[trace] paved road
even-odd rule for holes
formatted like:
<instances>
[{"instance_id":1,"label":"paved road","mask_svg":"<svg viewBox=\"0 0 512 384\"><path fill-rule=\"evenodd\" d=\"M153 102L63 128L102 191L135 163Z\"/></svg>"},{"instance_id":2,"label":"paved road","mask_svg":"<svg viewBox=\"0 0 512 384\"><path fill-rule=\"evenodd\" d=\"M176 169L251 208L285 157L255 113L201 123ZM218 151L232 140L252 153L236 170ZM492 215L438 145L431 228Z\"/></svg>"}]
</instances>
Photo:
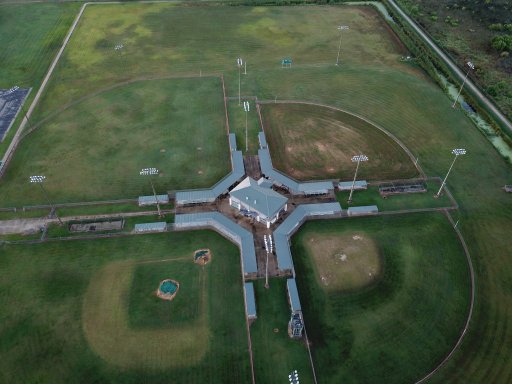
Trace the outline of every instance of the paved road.
<instances>
[{"instance_id":1,"label":"paved road","mask_svg":"<svg viewBox=\"0 0 512 384\"><path fill-rule=\"evenodd\" d=\"M388 0L389 4L410 24L421 37L441 58L450 68L451 70L455 72L461 81L463 80L466 74L456 65L448 55L444 53L424 31L396 4L394 0ZM468 77L465 87L472 89L471 90L489 110L493 112L502 125L508 129L508 133L512 135L512 124L484 94L480 90Z\"/></svg>"}]
</instances>

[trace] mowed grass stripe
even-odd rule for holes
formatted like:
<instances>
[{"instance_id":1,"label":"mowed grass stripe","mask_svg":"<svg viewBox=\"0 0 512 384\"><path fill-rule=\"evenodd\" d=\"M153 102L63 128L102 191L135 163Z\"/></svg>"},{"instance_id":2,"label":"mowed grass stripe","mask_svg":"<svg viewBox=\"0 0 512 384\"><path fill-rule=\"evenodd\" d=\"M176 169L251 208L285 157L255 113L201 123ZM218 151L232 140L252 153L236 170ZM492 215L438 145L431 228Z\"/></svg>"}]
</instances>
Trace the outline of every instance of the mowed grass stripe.
<instances>
[{"instance_id":1,"label":"mowed grass stripe","mask_svg":"<svg viewBox=\"0 0 512 384\"><path fill-rule=\"evenodd\" d=\"M92 348L108 362L123 368L156 369L172 368L197 364L204 356L207 350L209 341L205 306L207 294L202 283L201 297L202 307L200 316L196 321L192 321L187 325L176 326L162 329L134 329L129 326L127 303L125 299L126 293L130 291L133 274L133 261L111 262L92 277L84 299L83 310L83 324L85 334Z\"/></svg>"},{"instance_id":2,"label":"mowed grass stripe","mask_svg":"<svg viewBox=\"0 0 512 384\"><path fill-rule=\"evenodd\" d=\"M282 104L265 104L261 106L263 124L275 167L297 179L304 180L318 178L322 179L339 178L349 179L354 169L351 159L355 154L366 154L371 160L360 168L359 176L364 179L403 179L416 176L418 173L406 152L392 139L376 127L359 118L344 112L317 105L287 103Z\"/></svg>"},{"instance_id":3,"label":"mowed grass stripe","mask_svg":"<svg viewBox=\"0 0 512 384\"><path fill-rule=\"evenodd\" d=\"M55 383L84 383L98 382L159 383L163 382L192 383L250 383L250 371L238 248L212 231L196 231L186 233L173 233L81 241L53 242L35 245L1 245L0 272L0 304L3 309L0 313L0 379L13 384L39 381ZM208 298L202 302L206 307L202 317L207 323L206 341L194 340L203 334L200 327L187 334L193 339L191 344L207 342L207 350L199 362L195 351L182 350L181 356L173 356L182 366L169 366L160 354L159 349L167 350L171 346L163 345L174 341L161 336L173 331L169 324L154 328L149 326L115 329L106 338L127 336L127 348L137 341L146 348L147 356L140 356L142 363L135 361L133 367L120 367L99 356L90 345L83 326L85 321L84 300L90 300L89 293L98 293L93 299L98 303L113 303L105 312L113 311L115 318L100 313L88 318L99 326L91 332L99 332L102 326L111 325L112 318L126 321L131 280L130 271L138 262L165 258L180 259L189 256L190 269L207 276L195 287ZM193 263L192 255L195 249L209 247L216 257L203 270ZM127 352L120 348L116 352L113 345L112 353L126 354L130 357L139 358L138 352ZM90 285L95 280L110 292ZM182 286L188 290L187 279L181 275ZM150 335L146 340L138 340L138 333ZM155 270L161 269L163 263L154 263ZM169 272L174 264L187 262L169 262ZM156 288L159 280L147 284ZM114 286L119 279L124 288ZM151 299L154 293L153 289L146 293ZM111 292L119 300L108 297ZM192 320L190 326L199 324ZM176 340L186 337L186 332ZM186 321L180 324L186 328Z\"/></svg>"},{"instance_id":4,"label":"mowed grass stripe","mask_svg":"<svg viewBox=\"0 0 512 384\"><path fill-rule=\"evenodd\" d=\"M470 283L465 255L447 219L439 213L387 217L356 219L307 223L293 239L292 246L300 295L309 337L312 343L312 352L319 381L325 383L337 383L346 381L359 382L405 383L420 379L441 361L457 340L466 319L469 302ZM304 242L312 237L337 234L341 236L351 236L355 234L373 239L377 244L383 264L382 275L364 289L332 291L320 283L319 271L315 263Z\"/></svg>"},{"instance_id":5,"label":"mowed grass stripe","mask_svg":"<svg viewBox=\"0 0 512 384\"><path fill-rule=\"evenodd\" d=\"M194 78L151 80L137 82L107 91L73 106L47 122L22 141L2 181L3 204L8 205L45 203L42 192L28 183L28 176L34 174L44 174L47 178L45 185L54 202L102 200L140 196L151 193L149 179L139 176L140 169L154 166L160 170L159 176L153 178L157 193L164 193L170 190L211 186L230 171L229 156L220 78Z\"/></svg>"}]
</instances>

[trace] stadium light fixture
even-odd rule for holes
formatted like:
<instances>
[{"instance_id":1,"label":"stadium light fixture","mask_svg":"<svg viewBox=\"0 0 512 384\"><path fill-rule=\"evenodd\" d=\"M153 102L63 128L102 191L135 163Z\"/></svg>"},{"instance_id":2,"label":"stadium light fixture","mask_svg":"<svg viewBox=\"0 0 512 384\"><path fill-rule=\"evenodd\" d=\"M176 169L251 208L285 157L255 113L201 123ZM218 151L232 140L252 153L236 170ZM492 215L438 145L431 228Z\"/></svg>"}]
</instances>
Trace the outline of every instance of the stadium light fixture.
<instances>
[{"instance_id":1,"label":"stadium light fixture","mask_svg":"<svg viewBox=\"0 0 512 384\"><path fill-rule=\"evenodd\" d=\"M342 39L343 30L348 30L349 28L349 26L341 25L336 28L340 31L340 34L339 45L336 62L336 66L340 65L339 64L339 59L341 47L341 43Z\"/></svg>"},{"instance_id":2,"label":"stadium light fixture","mask_svg":"<svg viewBox=\"0 0 512 384\"><path fill-rule=\"evenodd\" d=\"M52 202L50 200L47 192L43 185L43 183L46 178L46 176L42 175L34 175L29 177L30 184L31 183L39 184L39 185L47 201L59 222L59 223L62 227L64 224L60 218L57 213L56 208Z\"/></svg>"},{"instance_id":3,"label":"stadium light fixture","mask_svg":"<svg viewBox=\"0 0 512 384\"><path fill-rule=\"evenodd\" d=\"M5 94L8 95L13 93L19 89L19 86L15 85L9 89Z\"/></svg>"},{"instance_id":4,"label":"stadium light fixture","mask_svg":"<svg viewBox=\"0 0 512 384\"><path fill-rule=\"evenodd\" d=\"M288 375L289 381L290 384L300 384L299 380L299 376L297 370L294 370Z\"/></svg>"},{"instance_id":5,"label":"stadium light fixture","mask_svg":"<svg viewBox=\"0 0 512 384\"><path fill-rule=\"evenodd\" d=\"M368 157L366 155L360 154L361 155L356 155L351 158L351 161L357 163L353 181L351 188L350 195L349 193L348 203L350 204L352 201L352 196L358 171L359 166L361 162L365 162L368 161Z\"/></svg>"},{"instance_id":6,"label":"stadium light fixture","mask_svg":"<svg viewBox=\"0 0 512 384\"><path fill-rule=\"evenodd\" d=\"M239 57L238 59L237 57L237 65L239 74L238 78L239 82L239 88L238 86L239 94L239 105L241 105L241 69L243 65L243 59Z\"/></svg>"},{"instance_id":7,"label":"stadium light fixture","mask_svg":"<svg viewBox=\"0 0 512 384\"><path fill-rule=\"evenodd\" d=\"M462 148L452 149L452 154L456 155L455 156L444 179L441 185L439 190L434 197L438 198L440 196L441 190L442 190L451 171L454 164L458 157L458 156L465 155L467 150Z\"/></svg>"},{"instance_id":8,"label":"stadium light fixture","mask_svg":"<svg viewBox=\"0 0 512 384\"><path fill-rule=\"evenodd\" d=\"M152 167L150 168L144 168L140 171L140 175L143 176L149 176L158 175L160 171L156 168ZM149 178L153 193L156 203L158 212L158 216L161 217L163 216L161 212L159 201L157 197L153 182L151 177Z\"/></svg>"},{"instance_id":9,"label":"stadium light fixture","mask_svg":"<svg viewBox=\"0 0 512 384\"><path fill-rule=\"evenodd\" d=\"M471 70L474 70L475 68L474 64L470 61L466 62L466 67L467 65L468 69L465 76L455 100L452 106L454 109L459 98L466 81Z\"/></svg>"},{"instance_id":10,"label":"stadium light fixture","mask_svg":"<svg viewBox=\"0 0 512 384\"><path fill-rule=\"evenodd\" d=\"M244 101L243 105L245 113L245 129L246 153L248 150L248 113L250 110L250 105L248 101Z\"/></svg>"}]
</instances>

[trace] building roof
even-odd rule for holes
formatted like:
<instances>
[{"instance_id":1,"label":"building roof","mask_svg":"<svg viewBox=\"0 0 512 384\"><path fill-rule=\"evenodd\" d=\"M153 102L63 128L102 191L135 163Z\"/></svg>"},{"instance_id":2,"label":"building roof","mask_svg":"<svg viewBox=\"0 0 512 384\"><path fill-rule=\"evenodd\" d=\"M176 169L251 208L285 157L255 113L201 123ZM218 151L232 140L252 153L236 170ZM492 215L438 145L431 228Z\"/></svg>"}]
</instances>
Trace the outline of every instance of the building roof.
<instances>
[{"instance_id":1,"label":"building roof","mask_svg":"<svg viewBox=\"0 0 512 384\"><path fill-rule=\"evenodd\" d=\"M208 227L212 227L236 243L241 248L241 254L242 268L245 273L257 273L257 266L253 235L248 231L218 212L198 212L200 213L182 214L176 214L174 222L175 227L180 228Z\"/></svg>"},{"instance_id":2,"label":"building roof","mask_svg":"<svg viewBox=\"0 0 512 384\"><path fill-rule=\"evenodd\" d=\"M264 132L260 131L262 132L259 132L258 136L260 148L264 149L267 148L267 143L266 138Z\"/></svg>"},{"instance_id":3,"label":"building roof","mask_svg":"<svg viewBox=\"0 0 512 384\"><path fill-rule=\"evenodd\" d=\"M246 307L246 311L247 317L256 317L257 315L255 297L254 289L253 284L252 282L246 282L244 285L245 299Z\"/></svg>"},{"instance_id":4,"label":"building roof","mask_svg":"<svg viewBox=\"0 0 512 384\"><path fill-rule=\"evenodd\" d=\"M338 187L340 190L351 189L352 187L353 181L347 181L345 182L339 182ZM367 181L365 180L357 180L359 181L355 181L354 186L355 189L366 189L367 187Z\"/></svg>"},{"instance_id":5,"label":"building roof","mask_svg":"<svg viewBox=\"0 0 512 384\"><path fill-rule=\"evenodd\" d=\"M159 204L160 203L168 203L169 201L169 197L166 193L165 195L156 195L156 199L154 195L143 196L139 196L138 201L139 205L143 205L156 204L158 199Z\"/></svg>"},{"instance_id":6,"label":"building roof","mask_svg":"<svg viewBox=\"0 0 512 384\"><path fill-rule=\"evenodd\" d=\"M287 202L288 199L270 188L261 186L258 182L248 176L241 182L230 192L230 196L232 196L251 209L267 217L274 217L284 206Z\"/></svg>"},{"instance_id":7,"label":"building roof","mask_svg":"<svg viewBox=\"0 0 512 384\"><path fill-rule=\"evenodd\" d=\"M273 234L277 259L278 268L282 270L293 269L293 263L289 243L289 239L307 217L330 215L341 213L342 209L339 203L322 203L318 204L309 204L299 205L283 222L274 232Z\"/></svg>"},{"instance_id":8,"label":"building roof","mask_svg":"<svg viewBox=\"0 0 512 384\"><path fill-rule=\"evenodd\" d=\"M289 278L291 279L287 279L287 289L290 301L290 305L291 309L292 312L301 311L301 306L295 279L293 278Z\"/></svg>"},{"instance_id":9,"label":"building roof","mask_svg":"<svg viewBox=\"0 0 512 384\"><path fill-rule=\"evenodd\" d=\"M235 151L237 150L236 137L234 133L230 133L228 136L229 146L231 151Z\"/></svg>"},{"instance_id":10,"label":"building roof","mask_svg":"<svg viewBox=\"0 0 512 384\"><path fill-rule=\"evenodd\" d=\"M349 207L347 211L348 214L358 214L362 215L365 214L369 214L378 212L378 207L375 205L372 205L368 206L361 206Z\"/></svg>"},{"instance_id":11,"label":"building roof","mask_svg":"<svg viewBox=\"0 0 512 384\"><path fill-rule=\"evenodd\" d=\"M165 231L167 227L167 223L165 222L155 222L151 223L147 223L135 224L135 229L134 227L135 232L144 232L161 231Z\"/></svg>"}]
</instances>

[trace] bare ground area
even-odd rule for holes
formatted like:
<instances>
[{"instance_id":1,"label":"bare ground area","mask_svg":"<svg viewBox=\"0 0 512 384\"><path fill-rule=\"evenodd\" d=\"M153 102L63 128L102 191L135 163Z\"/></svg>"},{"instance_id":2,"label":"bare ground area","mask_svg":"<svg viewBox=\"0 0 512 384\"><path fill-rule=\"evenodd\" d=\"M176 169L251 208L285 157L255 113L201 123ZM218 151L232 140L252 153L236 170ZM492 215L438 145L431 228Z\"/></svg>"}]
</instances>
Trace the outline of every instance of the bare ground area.
<instances>
[{"instance_id":1,"label":"bare ground area","mask_svg":"<svg viewBox=\"0 0 512 384\"><path fill-rule=\"evenodd\" d=\"M317 272L317 278L322 286L327 290L332 291L347 290L361 287L369 284L379 276L381 270L380 259L378 248L373 239L364 233L358 232L351 232L338 235L334 234L330 235L325 234L319 235L311 234L305 240L305 245L314 259Z\"/></svg>"}]
</instances>

